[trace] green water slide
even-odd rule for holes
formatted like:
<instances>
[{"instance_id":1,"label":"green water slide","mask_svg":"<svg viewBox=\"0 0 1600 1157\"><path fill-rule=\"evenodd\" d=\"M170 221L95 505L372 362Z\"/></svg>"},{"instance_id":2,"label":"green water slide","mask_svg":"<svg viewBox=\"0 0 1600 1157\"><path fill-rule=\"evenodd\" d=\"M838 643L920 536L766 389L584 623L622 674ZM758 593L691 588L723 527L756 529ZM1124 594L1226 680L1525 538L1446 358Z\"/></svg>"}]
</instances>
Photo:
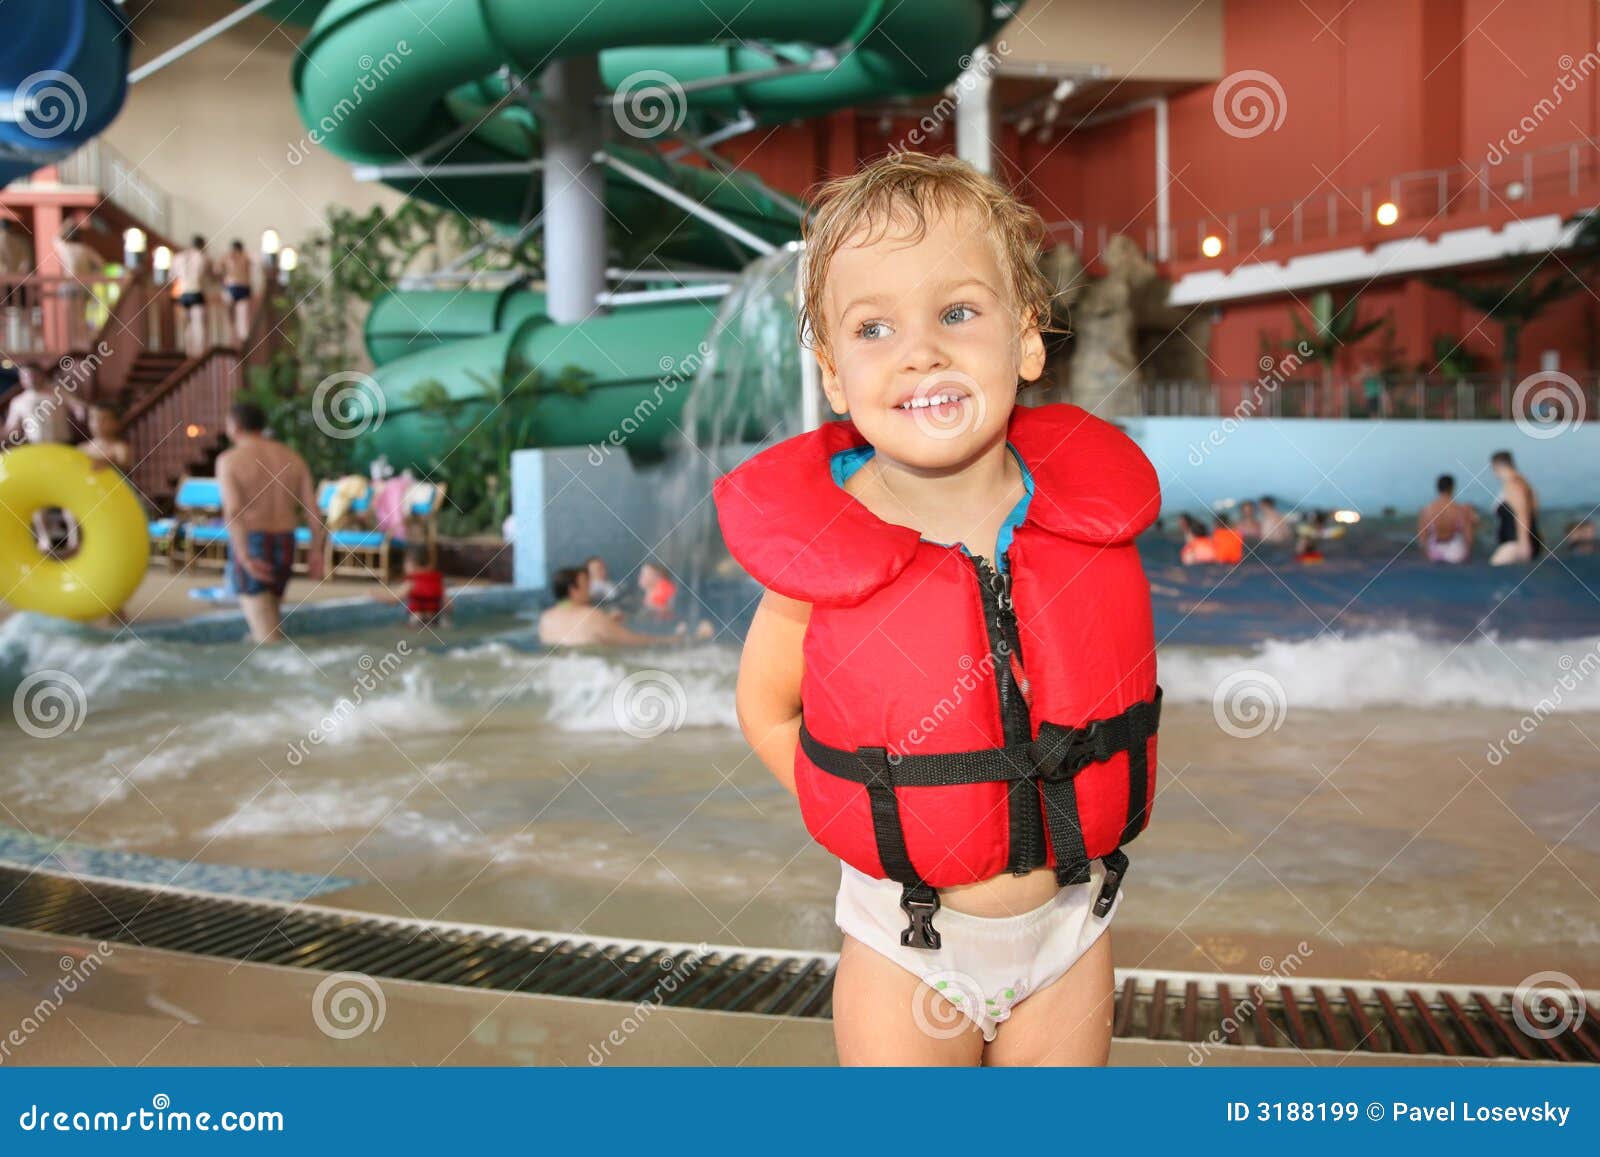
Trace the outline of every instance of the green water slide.
<instances>
[{"instance_id":1,"label":"green water slide","mask_svg":"<svg viewBox=\"0 0 1600 1157\"><path fill-rule=\"evenodd\" d=\"M779 245L799 237L795 210L751 175L668 161L654 145L660 120L705 132L738 119L771 125L893 95L943 89L1016 7L983 0L545 0L285 0L277 15L314 21L294 65L294 86L302 118L323 147L358 166L373 166L387 184L404 193L516 230L542 205L541 175L526 165L545 156L548 135L539 118L553 114L510 79L536 77L554 61L594 57L602 89L613 96L616 123L606 135L604 183L605 232L611 256L648 250L662 264L737 271L759 254L758 246L688 213L627 175L623 165L684 193L756 242ZM715 299L626 304L566 326L551 320L543 291L516 288L398 291L374 303L366 334L387 416L376 431L378 446L395 461L425 460L439 433L415 407L413 387L431 380L470 406L486 379L540 371L544 382L572 366L587 372L589 387L582 397L554 391L539 399L535 445L579 445L602 440L650 397L645 425L629 434L629 450L649 452L671 428L688 392L672 374L692 375L697 347L715 319Z\"/></svg>"}]
</instances>

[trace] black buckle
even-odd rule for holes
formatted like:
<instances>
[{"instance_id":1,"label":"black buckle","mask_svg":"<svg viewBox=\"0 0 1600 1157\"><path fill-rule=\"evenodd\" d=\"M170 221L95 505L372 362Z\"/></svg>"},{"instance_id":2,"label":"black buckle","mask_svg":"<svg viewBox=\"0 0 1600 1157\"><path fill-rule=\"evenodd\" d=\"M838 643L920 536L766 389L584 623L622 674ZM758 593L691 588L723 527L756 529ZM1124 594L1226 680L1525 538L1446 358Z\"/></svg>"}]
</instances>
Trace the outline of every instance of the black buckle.
<instances>
[{"instance_id":1,"label":"black buckle","mask_svg":"<svg viewBox=\"0 0 1600 1157\"><path fill-rule=\"evenodd\" d=\"M901 906L909 916L910 924L901 934L901 945L914 948L938 950L942 943L940 933L932 926L932 920L940 905L937 894L930 889L931 899L914 898L909 891L903 892Z\"/></svg>"},{"instance_id":2,"label":"black buckle","mask_svg":"<svg viewBox=\"0 0 1600 1157\"><path fill-rule=\"evenodd\" d=\"M1104 729L1102 720L1096 720L1085 727L1068 729L1052 727L1052 739L1047 741L1043 727L1039 738L1029 744L1029 753L1038 777L1045 782L1060 782L1073 778L1090 764L1108 759L1110 755L1101 751Z\"/></svg>"},{"instance_id":3,"label":"black buckle","mask_svg":"<svg viewBox=\"0 0 1600 1157\"><path fill-rule=\"evenodd\" d=\"M1108 914L1116 896L1126 865L1126 857L1114 854L1101 858L1105 868L1105 877L1099 894L1093 908L1094 915L1098 918L1103 918Z\"/></svg>"}]
</instances>

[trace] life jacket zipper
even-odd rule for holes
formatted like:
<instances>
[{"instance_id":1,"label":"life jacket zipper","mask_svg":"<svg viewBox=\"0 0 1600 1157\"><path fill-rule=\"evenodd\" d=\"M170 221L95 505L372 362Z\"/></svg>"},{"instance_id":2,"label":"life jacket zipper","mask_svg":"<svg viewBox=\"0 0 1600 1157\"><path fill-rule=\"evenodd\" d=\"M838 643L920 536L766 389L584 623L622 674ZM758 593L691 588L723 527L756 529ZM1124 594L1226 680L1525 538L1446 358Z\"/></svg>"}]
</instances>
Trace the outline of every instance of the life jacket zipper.
<instances>
[{"instance_id":1,"label":"life jacket zipper","mask_svg":"<svg viewBox=\"0 0 1600 1157\"><path fill-rule=\"evenodd\" d=\"M981 595L986 633L995 677L1004 741L1007 746L1030 743L1033 737L1030 711L1016 679L1022 660L1019 633L1012 599L1009 568L1002 572L980 557L968 555L976 571ZM1044 863L1043 818L1036 784L1030 779L1012 784L1014 802L1020 792L1024 802L1012 807L1012 837L1021 847L1015 850L1013 874L1022 875ZM1016 655L1016 668L1010 659Z\"/></svg>"}]
</instances>

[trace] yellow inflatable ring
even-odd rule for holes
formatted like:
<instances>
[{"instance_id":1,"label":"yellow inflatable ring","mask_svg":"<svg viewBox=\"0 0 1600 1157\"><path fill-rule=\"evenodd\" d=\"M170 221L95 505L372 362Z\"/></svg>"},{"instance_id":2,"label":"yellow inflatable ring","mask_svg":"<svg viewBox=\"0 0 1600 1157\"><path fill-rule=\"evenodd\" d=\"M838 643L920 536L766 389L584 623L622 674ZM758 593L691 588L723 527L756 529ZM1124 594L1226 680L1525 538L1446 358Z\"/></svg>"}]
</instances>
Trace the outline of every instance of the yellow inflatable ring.
<instances>
[{"instance_id":1,"label":"yellow inflatable ring","mask_svg":"<svg viewBox=\"0 0 1600 1157\"><path fill-rule=\"evenodd\" d=\"M136 496L113 467L96 468L90 458L74 448L58 445L27 445L0 453L0 599L17 608L87 622L121 608L142 582L150 558L147 517ZM61 560L39 552L32 523L34 512L54 506L68 511L79 525L79 551Z\"/></svg>"}]
</instances>

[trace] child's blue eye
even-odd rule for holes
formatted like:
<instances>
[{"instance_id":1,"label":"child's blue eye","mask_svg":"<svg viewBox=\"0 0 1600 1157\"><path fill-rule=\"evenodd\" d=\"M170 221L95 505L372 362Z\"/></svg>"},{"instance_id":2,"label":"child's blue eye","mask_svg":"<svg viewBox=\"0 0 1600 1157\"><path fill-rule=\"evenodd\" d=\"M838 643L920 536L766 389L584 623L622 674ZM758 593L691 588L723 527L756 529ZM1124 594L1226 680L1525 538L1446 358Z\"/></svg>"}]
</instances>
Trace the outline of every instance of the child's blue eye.
<instances>
[{"instance_id":1,"label":"child's blue eye","mask_svg":"<svg viewBox=\"0 0 1600 1157\"><path fill-rule=\"evenodd\" d=\"M957 320L967 320L976 315L976 311L972 307L965 305L957 305L950 308L944 315L944 320L948 321L952 314L963 313L969 316Z\"/></svg>"},{"instance_id":2,"label":"child's blue eye","mask_svg":"<svg viewBox=\"0 0 1600 1157\"><path fill-rule=\"evenodd\" d=\"M876 321L870 321L862 324L857 331L858 336L867 340L874 340L881 335L868 331L883 330L887 330L887 326L884 323Z\"/></svg>"}]
</instances>

